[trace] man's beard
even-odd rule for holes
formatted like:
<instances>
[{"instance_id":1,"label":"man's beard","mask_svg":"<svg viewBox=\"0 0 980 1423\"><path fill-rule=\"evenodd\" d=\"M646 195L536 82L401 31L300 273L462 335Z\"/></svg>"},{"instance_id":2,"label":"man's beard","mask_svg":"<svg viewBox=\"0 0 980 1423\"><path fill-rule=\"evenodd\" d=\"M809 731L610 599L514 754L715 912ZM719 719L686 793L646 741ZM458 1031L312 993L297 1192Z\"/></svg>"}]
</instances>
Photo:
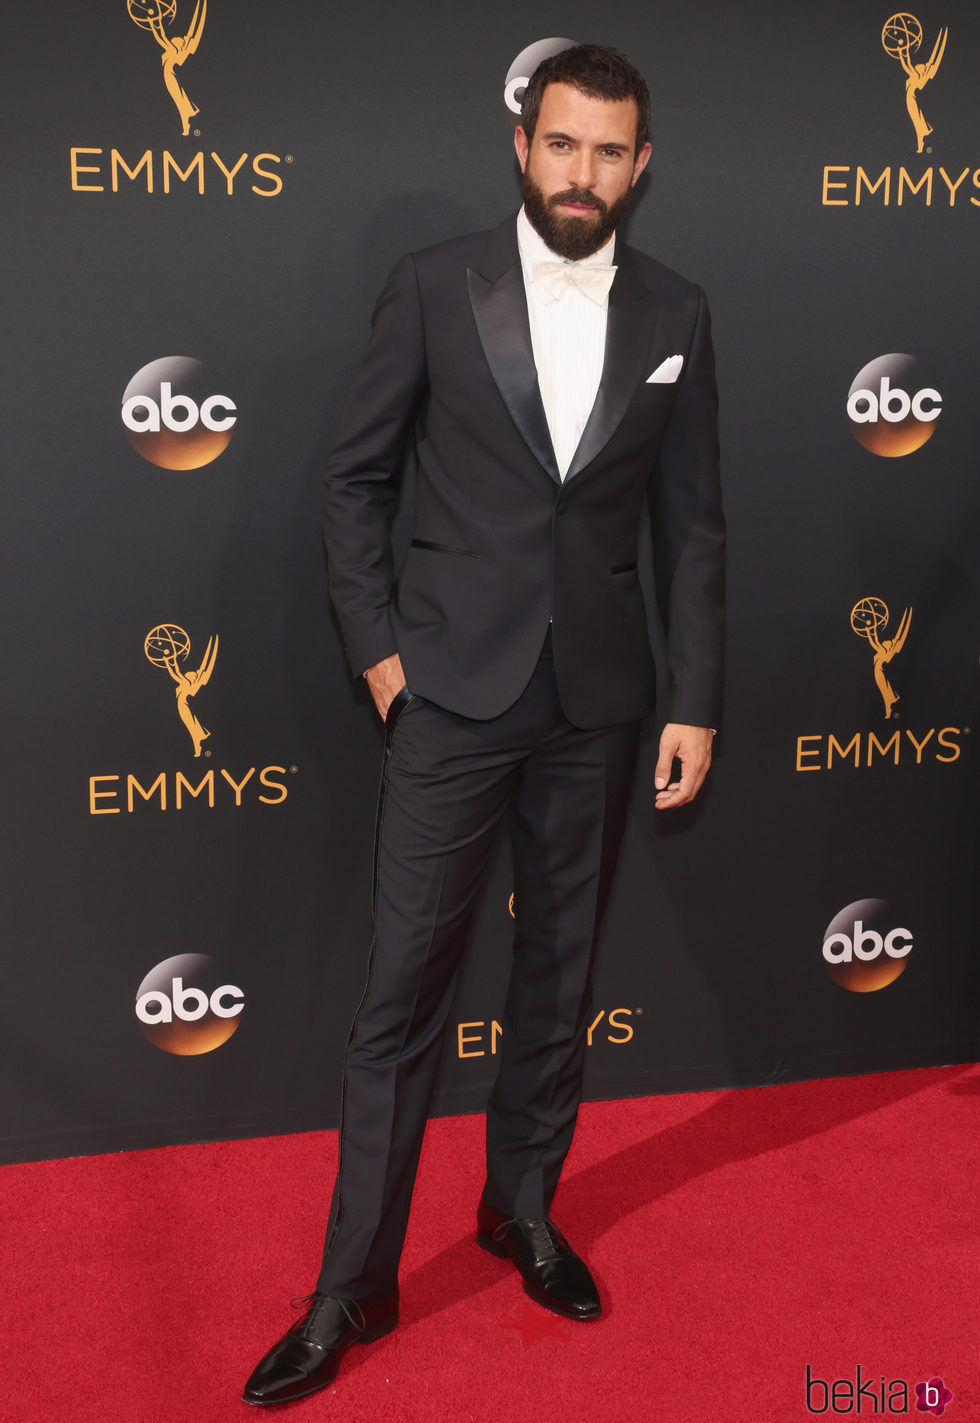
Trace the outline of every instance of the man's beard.
<instances>
[{"instance_id":1,"label":"man's beard","mask_svg":"<svg viewBox=\"0 0 980 1423\"><path fill-rule=\"evenodd\" d=\"M532 225L550 249L563 258L576 261L592 255L608 241L628 210L631 189L627 189L611 206L589 191L573 188L547 198L525 169L522 180L522 194L527 215ZM599 214L596 219L574 217L563 214L557 210L560 203L573 203L593 208Z\"/></svg>"}]
</instances>

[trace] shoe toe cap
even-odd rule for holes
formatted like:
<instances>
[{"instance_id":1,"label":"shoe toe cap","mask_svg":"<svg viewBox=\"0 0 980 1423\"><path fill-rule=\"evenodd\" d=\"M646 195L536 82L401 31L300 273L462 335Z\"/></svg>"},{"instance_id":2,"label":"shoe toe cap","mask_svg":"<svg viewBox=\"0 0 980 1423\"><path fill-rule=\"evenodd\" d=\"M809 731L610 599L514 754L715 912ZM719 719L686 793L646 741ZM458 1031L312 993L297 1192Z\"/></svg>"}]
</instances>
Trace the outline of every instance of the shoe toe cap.
<instances>
[{"instance_id":1,"label":"shoe toe cap","mask_svg":"<svg viewBox=\"0 0 980 1423\"><path fill-rule=\"evenodd\" d=\"M247 1402L266 1403L284 1401L310 1390L329 1359L325 1351L307 1341L287 1337L279 1342L260 1362L246 1382L243 1397Z\"/></svg>"}]
</instances>

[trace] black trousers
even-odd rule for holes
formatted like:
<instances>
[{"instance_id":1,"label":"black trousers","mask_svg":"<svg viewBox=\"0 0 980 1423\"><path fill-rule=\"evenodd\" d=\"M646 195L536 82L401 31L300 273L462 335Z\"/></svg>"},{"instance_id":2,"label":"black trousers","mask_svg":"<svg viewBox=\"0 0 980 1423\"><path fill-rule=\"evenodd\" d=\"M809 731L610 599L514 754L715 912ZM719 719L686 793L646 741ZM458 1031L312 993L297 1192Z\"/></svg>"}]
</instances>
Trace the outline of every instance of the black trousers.
<instances>
[{"instance_id":1,"label":"black trousers","mask_svg":"<svg viewBox=\"0 0 980 1423\"><path fill-rule=\"evenodd\" d=\"M502 1023L498 1075L487 1107L487 1202L509 1218L547 1216L573 1133L581 1092L595 948L615 869L636 762L638 724L585 732L567 723L558 700L549 633L532 680L515 705L492 721L472 721L405 694L393 706L386 732L376 851L374 934L366 989L351 1032L344 1070L339 1163L318 1290L335 1297L352 1298L388 1292L396 1280L426 1118L466 938L499 823L509 809L515 861L515 934L512 970Z\"/></svg>"}]
</instances>

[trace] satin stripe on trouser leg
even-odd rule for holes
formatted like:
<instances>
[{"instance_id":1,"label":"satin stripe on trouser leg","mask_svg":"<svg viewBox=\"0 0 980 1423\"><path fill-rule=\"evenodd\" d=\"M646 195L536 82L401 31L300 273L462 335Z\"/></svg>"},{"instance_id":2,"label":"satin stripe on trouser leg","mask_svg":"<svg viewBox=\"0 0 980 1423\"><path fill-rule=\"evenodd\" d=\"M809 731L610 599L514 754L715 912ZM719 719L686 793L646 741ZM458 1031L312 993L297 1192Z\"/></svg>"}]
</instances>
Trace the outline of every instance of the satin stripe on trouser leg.
<instances>
[{"instance_id":1,"label":"satin stripe on trouser leg","mask_svg":"<svg viewBox=\"0 0 980 1423\"><path fill-rule=\"evenodd\" d=\"M530 824L556 844L546 858L542 904L530 922L552 920L566 893L583 903L582 883L593 882L591 897L585 891L587 929L575 934L574 969L566 973L557 941L542 968L524 969L511 989L520 1002L523 982L555 1007L560 1021L545 1031L558 1048L545 1063L522 1045L539 1008L515 1011L514 1071L506 1073L504 1096L518 1092L528 1064L534 1102L550 1099L560 1128L570 1139L581 1064L575 1049L582 1009L575 984L585 982L607 875L592 862L612 845L602 804L604 794L592 749L581 772L591 790L558 798L559 814L577 816L581 824L549 820L550 782L579 777L571 747L577 737L590 745L597 734L576 732L566 723L557 698L549 638L530 683L513 708L489 722L470 721L416 698L405 707L391 737L386 760L378 839L374 942L365 993L352 1030L345 1063L339 1163L318 1290L336 1297L355 1297L388 1291L396 1279L424 1128L463 951L501 818L515 797L519 845L526 839L522 806L531 790ZM531 1155L541 1158L541 1180L556 1178L554 1144L544 1145L535 1107L536 1133ZM620 729L602 736L635 745L636 729ZM520 929L514 969L527 962ZM518 893L530 904L526 873L520 872ZM542 750L548 769L536 776L535 763ZM569 915L558 909L556 922L565 925ZM571 839L571 852L556 848Z\"/></svg>"}]
</instances>

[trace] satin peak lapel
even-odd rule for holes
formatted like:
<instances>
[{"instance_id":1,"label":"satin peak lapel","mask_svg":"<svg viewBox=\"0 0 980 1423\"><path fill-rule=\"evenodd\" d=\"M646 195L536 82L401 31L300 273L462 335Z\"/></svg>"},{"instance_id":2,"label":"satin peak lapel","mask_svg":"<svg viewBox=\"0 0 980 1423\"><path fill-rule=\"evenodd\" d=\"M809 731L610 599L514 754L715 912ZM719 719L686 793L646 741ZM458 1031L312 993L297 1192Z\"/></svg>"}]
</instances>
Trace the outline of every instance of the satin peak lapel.
<instances>
[{"instance_id":1,"label":"satin peak lapel","mask_svg":"<svg viewBox=\"0 0 980 1423\"><path fill-rule=\"evenodd\" d=\"M485 357L501 396L517 428L529 448L552 479L560 484L560 477L540 392L531 341L523 276L518 252L514 219L494 232L488 252L487 277L468 267L467 278L470 301Z\"/></svg>"},{"instance_id":2,"label":"satin peak lapel","mask_svg":"<svg viewBox=\"0 0 980 1423\"><path fill-rule=\"evenodd\" d=\"M653 292L645 287L636 264L628 249L615 252L618 270L610 291L603 370L595 402L566 476L566 483L589 465L606 445L620 423L637 389L644 381L647 370L646 362L656 321L656 300Z\"/></svg>"}]
</instances>

